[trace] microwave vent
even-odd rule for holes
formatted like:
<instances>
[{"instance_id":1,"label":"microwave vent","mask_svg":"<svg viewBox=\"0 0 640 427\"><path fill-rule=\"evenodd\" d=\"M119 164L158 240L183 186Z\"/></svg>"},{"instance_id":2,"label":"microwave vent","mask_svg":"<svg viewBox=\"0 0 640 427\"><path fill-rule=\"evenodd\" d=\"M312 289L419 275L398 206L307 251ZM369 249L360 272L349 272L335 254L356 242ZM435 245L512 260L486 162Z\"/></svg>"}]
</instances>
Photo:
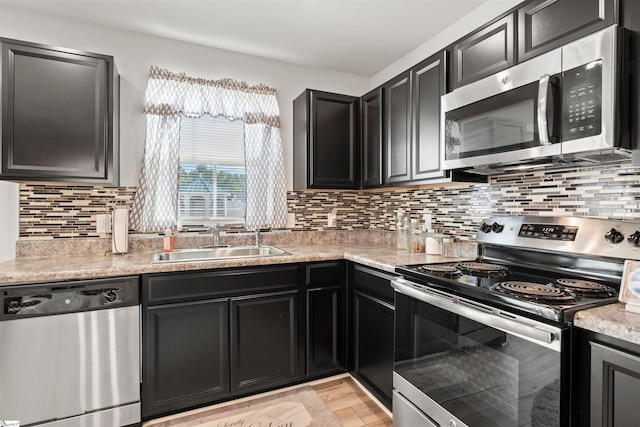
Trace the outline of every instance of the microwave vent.
<instances>
[{"instance_id":1,"label":"microwave vent","mask_svg":"<svg viewBox=\"0 0 640 427\"><path fill-rule=\"evenodd\" d=\"M466 170L466 172L475 174L488 176L492 175L509 174L542 170L547 171L552 171L571 170L580 167L585 167L610 164L619 164L631 161L632 155L630 150L622 149L609 149L611 150L594 151L561 156L545 157L517 163L505 164L494 164L477 166Z\"/></svg>"}]
</instances>

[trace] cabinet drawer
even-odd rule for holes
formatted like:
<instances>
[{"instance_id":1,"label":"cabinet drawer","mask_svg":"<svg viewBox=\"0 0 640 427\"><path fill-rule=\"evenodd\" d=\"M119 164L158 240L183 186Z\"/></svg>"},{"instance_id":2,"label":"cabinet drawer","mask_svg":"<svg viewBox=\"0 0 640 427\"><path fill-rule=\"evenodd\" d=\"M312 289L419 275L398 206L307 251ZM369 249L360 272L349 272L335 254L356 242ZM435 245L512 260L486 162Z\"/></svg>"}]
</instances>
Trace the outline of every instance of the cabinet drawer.
<instances>
[{"instance_id":1,"label":"cabinet drawer","mask_svg":"<svg viewBox=\"0 0 640 427\"><path fill-rule=\"evenodd\" d=\"M179 273L148 275L143 275L143 299L148 305L152 305L180 300L184 301L225 297L278 290L297 289L298 265L287 265L278 267L258 268L246 268L187 273Z\"/></svg>"},{"instance_id":2,"label":"cabinet drawer","mask_svg":"<svg viewBox=\"0 0 640 427\"><path fill-rule=\"evenodd\" d=\"M392 304L394 303L394 291L389 282L395 277L392 275L388 274L372 269L358 265L354 265L353 270L353 288L370 295L374 296Z\"/></svg>"},{"instance_id":3,"label":"cabinet drawer","mask_svg":"<svg viewBox=\"0 0 640 427\"><path fill-rule=\"evenodd\" d=\"M306 267L306 277L305 282L306 286L320 286L330 284L335 284L340 282L342 278L342 263L338 261L337 262L333 262L314 264L308 264Z\"/></svg>"}]
</instances>

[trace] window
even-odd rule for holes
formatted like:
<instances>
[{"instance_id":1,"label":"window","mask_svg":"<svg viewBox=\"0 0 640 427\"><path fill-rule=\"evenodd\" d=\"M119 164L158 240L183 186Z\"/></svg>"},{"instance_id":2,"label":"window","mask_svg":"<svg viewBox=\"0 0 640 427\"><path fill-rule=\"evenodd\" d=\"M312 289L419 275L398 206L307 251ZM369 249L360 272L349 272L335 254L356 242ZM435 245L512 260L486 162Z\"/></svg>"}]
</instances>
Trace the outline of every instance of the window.
<instances>
[{"instance_id":1,"label":"window","mask_svg":"<svg viewBox=\"0 0 640 427\"><path fill-rule=\"evenodd\" d=\"M230 121L225 118L213 118L209 116L198 118L182 118L180 132L180 168L178 192L179 202L179 218L183 225L201 225L209 227L216 223L227 224L244 224L246 197L246 185L244 143L244 123L235 121Z\"/></svg>"}]
</instances>

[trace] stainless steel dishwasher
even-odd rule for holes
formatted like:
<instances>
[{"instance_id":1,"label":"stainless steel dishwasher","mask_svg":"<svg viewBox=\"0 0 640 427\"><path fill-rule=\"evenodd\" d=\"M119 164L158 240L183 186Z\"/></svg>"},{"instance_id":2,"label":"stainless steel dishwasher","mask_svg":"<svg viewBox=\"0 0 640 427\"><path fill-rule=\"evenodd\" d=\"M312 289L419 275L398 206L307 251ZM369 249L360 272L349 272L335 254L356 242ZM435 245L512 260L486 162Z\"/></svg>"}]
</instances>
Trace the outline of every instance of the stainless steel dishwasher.
<instances>
[{"instance_id":1,"label":"stainless steel dishwasher","mask_svg":"<svg viewBox=\"0 0 640 427\"><path fill-rule=\"evenodd\" d=\"M140 314L138 277L127 277L46 284L0 286L0 420L18 420L21 426L74 427L86 426L119 427L140 422Z\"/></svg>"}]
</instances>

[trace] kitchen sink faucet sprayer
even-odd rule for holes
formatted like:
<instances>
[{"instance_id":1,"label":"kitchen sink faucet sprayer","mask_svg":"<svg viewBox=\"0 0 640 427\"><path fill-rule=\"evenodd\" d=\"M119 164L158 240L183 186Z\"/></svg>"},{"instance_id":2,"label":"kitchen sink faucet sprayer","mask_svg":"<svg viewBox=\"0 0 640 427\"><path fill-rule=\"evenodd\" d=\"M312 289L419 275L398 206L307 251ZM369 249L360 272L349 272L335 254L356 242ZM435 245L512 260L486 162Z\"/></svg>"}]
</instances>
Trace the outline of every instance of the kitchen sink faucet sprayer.
<instances>
[{"instance_id":1,"label":"kitchen sink faucet sprayer","mask_svg":"<svg viewBox=\"0 0 640 427\"><path fill-rule=\"evenodd\" d=\"M254 232L255 234L255 246L258 247L260 246L261 242L260 227L256 227Z\"/></svg>"}]
</instances>

